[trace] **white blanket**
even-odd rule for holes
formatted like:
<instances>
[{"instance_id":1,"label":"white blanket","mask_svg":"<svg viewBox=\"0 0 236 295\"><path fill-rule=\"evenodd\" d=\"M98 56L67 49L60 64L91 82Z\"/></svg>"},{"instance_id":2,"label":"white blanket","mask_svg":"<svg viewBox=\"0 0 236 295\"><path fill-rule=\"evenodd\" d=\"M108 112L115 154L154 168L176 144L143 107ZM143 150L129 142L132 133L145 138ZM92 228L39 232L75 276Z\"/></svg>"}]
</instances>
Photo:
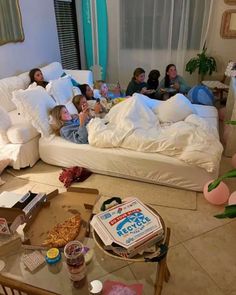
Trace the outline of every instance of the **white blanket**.
<instances>
[{"instance_id":1,"label":"white blanket","mask_svg":"<svg viewBox=\"0 0 236 295\"><path fill-rule=\"evenodd\" d=\"M157 116L153 110L158 102L150 99L142 95L134 94L132 97L120 103L111 109L104 119L95 118L88 124L89 144L93 146L104 148L116 148L120 147L137 151L159 153L180 159L189 164L201 167L212 173L217 168L222 155L223 148L218 139L218 133L216 129L211 127L204 119L194 114L189 115L184 121L180 121L166 126L161 126Z\"/></svg>"}]
</instances>

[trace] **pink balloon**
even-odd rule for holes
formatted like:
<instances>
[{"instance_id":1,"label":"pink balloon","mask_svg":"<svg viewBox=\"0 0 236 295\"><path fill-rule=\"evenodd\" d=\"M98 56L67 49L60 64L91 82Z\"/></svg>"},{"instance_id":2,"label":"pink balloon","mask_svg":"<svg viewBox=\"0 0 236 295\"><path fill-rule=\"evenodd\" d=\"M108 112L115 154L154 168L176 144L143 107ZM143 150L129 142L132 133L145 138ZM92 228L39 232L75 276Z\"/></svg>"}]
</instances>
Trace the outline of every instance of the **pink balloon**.
<instances>
[{"instance_id":1,"label":"pink balloon","mask_svg":"<svg viewBox=\"0 0 236 295\"><path fill-rule=\"evenodd\" d=\"M223 182L222 182L214 189L210 192L208 192L208 185L214 181L209 181L209 182L205 184L203 191L204 196L209 203L216 205L220 205L225 203L228 201L230 193L228 186Z\"/></svg>"},{"instance_id":2,"label":"pink balloon","mask_svg":"<svg viewBox=\"0 0 236 295\"><path fill-rule=\"evenodd\" d=\"M218 111L219 120L222 121L226 120L225 119L226 107L222 107L224 108L220 108Z\"/></svg>"},{"instance_id":3,"label":"pink balloon","mask_svg":"<svg viewBox=\"0 0 236 295\"><path fill-rule=\"evenodd\" d=\"M232 165L235 169L236 167L236 154L234 154L232 158Z\"/></svg>"},{"instance_id":4,"label":"pink balloon","mask_svg":"<svg viewBox=\"0 0 236 295\"><path fill-rule=\"evenodd\" d=\"M234 192L230 195L228 202L228 205L232 205L236 204L236 191Z\"/></svg>"}]
</instances>

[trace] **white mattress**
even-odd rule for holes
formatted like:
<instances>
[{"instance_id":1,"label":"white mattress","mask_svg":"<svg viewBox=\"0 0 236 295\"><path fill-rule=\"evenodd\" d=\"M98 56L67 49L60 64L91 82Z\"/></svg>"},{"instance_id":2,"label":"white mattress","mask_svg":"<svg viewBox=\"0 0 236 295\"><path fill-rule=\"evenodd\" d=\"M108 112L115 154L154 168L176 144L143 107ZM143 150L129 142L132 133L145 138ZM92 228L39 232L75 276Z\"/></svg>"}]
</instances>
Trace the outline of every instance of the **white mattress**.
<instances>
[{"instance_id":1,"label":"white mattress","mask_svg":"<svg viewBox=\"0 0 236 295\"><path fill-rule=\"evenodd\" d=\"M50 138L40 138L39 145L39 151L41 159L47 163L63 167L80 166L88 168L92 171L97 173L126 178L161 184L196 191L202 191L204 184L208 181L218 176L218 171L210 174L201 168L189 165L177 159L156 153L146 153L133 151L120 148L109 149L93 147L87 144L83 145L71 143L57 136L53 136ZM214 126L218 126L218 113L214 107L196 106L197 113L203 117Z\"/></svg>"}]
</instances>

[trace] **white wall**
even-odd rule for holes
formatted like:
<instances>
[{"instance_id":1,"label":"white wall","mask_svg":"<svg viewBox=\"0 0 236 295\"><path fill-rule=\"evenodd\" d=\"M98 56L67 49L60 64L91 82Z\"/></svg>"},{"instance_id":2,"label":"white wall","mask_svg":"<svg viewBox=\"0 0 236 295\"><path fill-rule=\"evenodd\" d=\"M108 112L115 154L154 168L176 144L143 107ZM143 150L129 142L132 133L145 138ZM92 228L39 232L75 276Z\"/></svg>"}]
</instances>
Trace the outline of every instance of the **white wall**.
<instances>
[{"instance_id":1,"label":"white wall","mask_svg":"<svg viewBox=\"0 0 236 295\"><path fill-rule=\"evenodd\" d=\"M0 78L11 76L32 69L30 68L41 66L54 61L60 61L60 55L56 24L54 9L54 0L19 0L22 18L23 27L25 38L24 42L10 43L0 46Z\"/></svg>"},{"instance_id":2,"label":"white wall","mask_svg":"<svg viewBox=\"0 0 236 295\"><path fill-rule=\"evenodd\" d=\"M225 70L229 60L236 61L236 38L232 39L223 39L220 35L221 21L223 13L226 10L232 9L236 9L236 5L228 5L222 0L220 1L214 1L212 18L207 41L207 45L209 54L216 58L217 64L217 69L218 67L217 73L212 77L216 77L222 78Z\"/></svg>"}]
</instances>

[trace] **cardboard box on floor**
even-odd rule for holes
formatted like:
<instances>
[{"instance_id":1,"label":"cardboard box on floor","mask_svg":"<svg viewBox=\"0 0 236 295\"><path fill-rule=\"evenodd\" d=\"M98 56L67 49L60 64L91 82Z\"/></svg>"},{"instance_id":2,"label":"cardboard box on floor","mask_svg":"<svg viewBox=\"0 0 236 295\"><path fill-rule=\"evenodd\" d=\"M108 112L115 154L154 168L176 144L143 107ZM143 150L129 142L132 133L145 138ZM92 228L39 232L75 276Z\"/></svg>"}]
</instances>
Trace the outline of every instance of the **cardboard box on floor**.
<instances>
[{"instance_id":1,"label":"cardboard box on floor","mask_svg":"<svg viewBox=\"0 0 236 295\"><path fill-rule=\"evenodd\" d=\"M27 239L27 244L34 246L31 248L40 248L43 242L47 237L47 233L57 224L63 222L71 217L76 214L80 214L82 219L80 232L77 239L82 241L88 232L89 224L92 214L93 207L97 201L99 193L97 189L83 188L69 188L66 192L60 193L57 189L51 193L47 194L47 201L42 207L38 207L32 212L32 216L27 223L24 229L25 236ZM4 208L10 211L11 213L12 208Z\"/></svg>"}]
</instances>

